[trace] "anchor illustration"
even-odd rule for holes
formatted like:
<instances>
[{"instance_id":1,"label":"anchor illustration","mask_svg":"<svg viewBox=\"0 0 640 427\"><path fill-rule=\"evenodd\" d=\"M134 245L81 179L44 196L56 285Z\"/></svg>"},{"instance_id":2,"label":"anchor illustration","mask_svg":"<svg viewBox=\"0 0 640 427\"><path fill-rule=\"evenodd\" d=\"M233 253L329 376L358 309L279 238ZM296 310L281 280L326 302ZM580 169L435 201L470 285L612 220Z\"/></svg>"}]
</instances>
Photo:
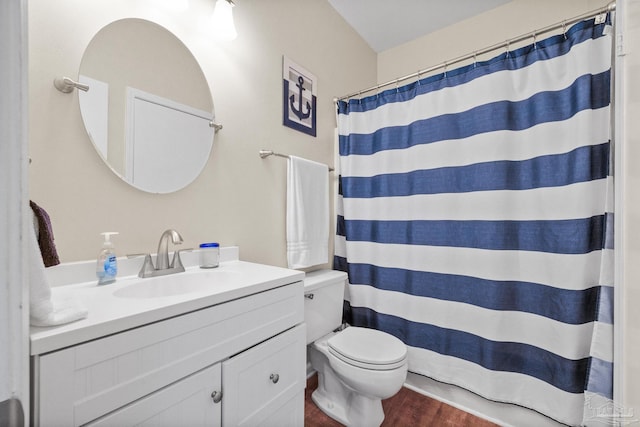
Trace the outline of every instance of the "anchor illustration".
<instances>
[{"instance_id":1,"label":"anchor illustration","mask_svg":"<svg viewBox=\"0 0 640 427\"><path fill-rule=\"evenodd\" d=\"M305 119L309 117L311 113L311 107L310 103L306 100L306 107L307 111L303 113L302 99L303 101L302 92L307 89L303 88L304 78L301 76L298 77L298 83L295 85L299 88L298 101L298 108L295 107L295 93L289 97L290 101L290 107L294 114L301 120Z\"/></svg>"}]
</instances>

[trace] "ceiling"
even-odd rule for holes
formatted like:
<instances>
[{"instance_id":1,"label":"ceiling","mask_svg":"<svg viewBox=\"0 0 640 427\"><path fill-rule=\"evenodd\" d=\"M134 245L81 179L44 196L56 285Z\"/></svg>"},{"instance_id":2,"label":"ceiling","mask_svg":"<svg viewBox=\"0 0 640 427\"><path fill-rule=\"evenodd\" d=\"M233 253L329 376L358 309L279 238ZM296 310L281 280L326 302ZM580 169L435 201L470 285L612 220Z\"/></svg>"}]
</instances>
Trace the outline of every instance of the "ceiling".
<instances>
[{"instance_id":1,"label":"ceiling","mask_svg":"<svg viewBox=\"0 0 640 427\"><path fill-rule=\"evenodd\" d=\"M362 0L327 0L338 12L365 40L374 51L379 52L392 48L404 43L507 3L512 0Z\"/></svg>"}]
</instances>

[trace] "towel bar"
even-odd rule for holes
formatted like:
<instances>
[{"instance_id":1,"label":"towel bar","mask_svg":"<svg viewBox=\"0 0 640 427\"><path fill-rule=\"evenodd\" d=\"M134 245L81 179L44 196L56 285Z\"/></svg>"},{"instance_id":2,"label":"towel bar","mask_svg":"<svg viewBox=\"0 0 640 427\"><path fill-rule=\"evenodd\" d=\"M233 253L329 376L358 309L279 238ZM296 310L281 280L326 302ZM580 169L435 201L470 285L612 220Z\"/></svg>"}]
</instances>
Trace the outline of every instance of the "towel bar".
<instances>
[{"instance_id":1,"label":"towel bar","mask_svg":"<svg viewBox=\"0 0 640 427\"><path fill-rule=\"evenodd\" d=\"M260 150L259 153L260 157L263 159L270 156L275 156L290 159L290 156L285 154L278 153L271 150ZM334 170L334 168L330 167L329 168L329 172L335 171Z\"/></svg>"}]
</instances>

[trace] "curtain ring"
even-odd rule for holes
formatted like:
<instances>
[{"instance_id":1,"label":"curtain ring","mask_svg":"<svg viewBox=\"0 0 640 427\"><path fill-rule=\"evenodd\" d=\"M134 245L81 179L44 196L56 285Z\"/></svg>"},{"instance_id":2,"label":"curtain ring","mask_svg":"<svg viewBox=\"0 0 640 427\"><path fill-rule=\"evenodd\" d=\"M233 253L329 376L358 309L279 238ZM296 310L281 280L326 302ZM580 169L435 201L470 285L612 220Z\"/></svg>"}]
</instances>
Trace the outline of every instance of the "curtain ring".
<instances>
[{"instance_id":1,"label":"curtain ring","mask_svg":"<svg viewBox=\"0 0 640 427\"><path fill-rule=\"evenodd\" d=\"M446 60L444 63L444 69L443 78L446 78L447 76L447 70L448 64Z\"/></svg>"},{"instance_id":2,"label":"curtain ring","mask_svg":"<svg viewBox=\"0 0 640 427\"><path fill-rule=\"evenodd\" d=\"M537 36L535 30L533 33L533 44L534 50L537 49Z\"/></svg>"},{"instance_id":3,"label":"curtain ring","mask_svg":"<svg viewBox=\"0 0 640 427\"><path fill-rule=\"evenodd\" d=\"M473 64L475 69L477 65L477 52L474 52L473 57L474 62Z\"/></svg>"},{"instance_id":4,"label":"curtain ring","mask_svg":"<svg viewBox=\"0 0 640 427\"><path fill-rule=\"evenodd\" d=\"M396 93L399 93L399 80L398 78L395 82L396 86Z\"/></svg>"},{"instance_id":5,"label":"curtain ring","mask_svg":"<svg viewBox=\"0 0 640 427\"><path fill-rule=\"evenodd\" d=\"M506 47L505 59L508 59L510 56L510 42L508 39L506 42L505 49Z\"/></svg>"},{"instance_id":6,"label":"curtain ring","mask_svg":"<svg viewBox=\"0 0 640 427\"><path fill-rule=\"evenodd\" d=\"M565 19L562 23L562 28L564 39L567 40L566 27L566 21Z\"/></svg>"},{"instance_id":7,"label":"curtain ring","mask_svg":"<svg viewBox=\"0 0 640 427\"><path fill-rule=\"evenodd\" d=\"M421 85L420 81L421 77L421 71L420 69L417 73L417 83L419 87Z\"/></svg>"}]
</instances>

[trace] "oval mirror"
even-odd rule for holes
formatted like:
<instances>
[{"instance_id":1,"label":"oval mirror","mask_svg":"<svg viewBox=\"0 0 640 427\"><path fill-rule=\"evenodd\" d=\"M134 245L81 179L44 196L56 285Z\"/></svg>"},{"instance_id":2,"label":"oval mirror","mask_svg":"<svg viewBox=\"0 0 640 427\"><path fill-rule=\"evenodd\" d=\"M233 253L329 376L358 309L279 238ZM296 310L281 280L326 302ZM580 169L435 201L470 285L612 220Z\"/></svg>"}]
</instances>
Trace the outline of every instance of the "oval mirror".
<instances>
[{"instance_id":1,"label":"oval mirror","mask_svg":"<svg viewBox=\"0 0 640 427\"><path fill-rule=\"evenodd\" d=\"M185 187L199 175L208 161L215 133L212 124L214 119L212 98L205 77L196 60L186 46L170 32L157 24L140 19L128 18L111 23L103 28L93 37L82 58L78 81L89 86L88 92L79 91L80 111L89 137L100 156L117 175L136 188L153 193L170 193Z\"/></svg>"}]
</instances>

